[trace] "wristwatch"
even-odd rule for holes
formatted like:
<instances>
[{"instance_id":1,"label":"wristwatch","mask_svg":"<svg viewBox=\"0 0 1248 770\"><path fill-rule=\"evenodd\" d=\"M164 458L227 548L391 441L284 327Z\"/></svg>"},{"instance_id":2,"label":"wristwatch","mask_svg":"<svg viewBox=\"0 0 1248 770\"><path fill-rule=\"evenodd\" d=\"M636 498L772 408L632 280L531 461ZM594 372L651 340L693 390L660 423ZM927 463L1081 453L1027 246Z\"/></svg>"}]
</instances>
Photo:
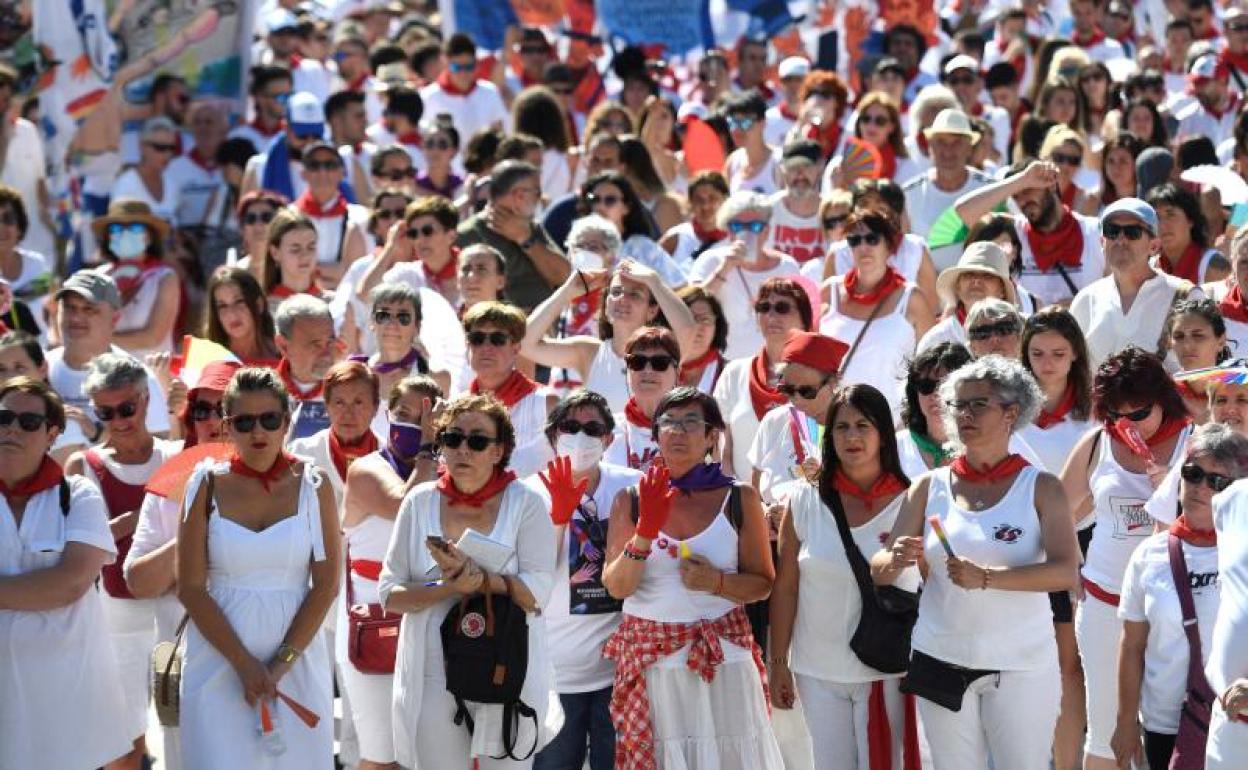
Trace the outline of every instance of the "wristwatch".
<instances>
[{"instance_id":1,"label":"wristwatch","mask_svg":"<svg viewBox=\"0 0 1248 770\"><path fill-rule=\"evenodd\" d=\"M526 252L539 241L536 229L533 229L527 239L520 243L520 248Z\"/></svg>"},{"instance_id":2,"label":"wristwatch","mask_svg":"<svg viewBox=\"0 0 1248 770\"><path fill-rule=\"evenodd\" d=\"M292 664L300 657L300 651L291 645L283 644L279 646L274 658L281 663Z\"/></svg>"}]
</instances>

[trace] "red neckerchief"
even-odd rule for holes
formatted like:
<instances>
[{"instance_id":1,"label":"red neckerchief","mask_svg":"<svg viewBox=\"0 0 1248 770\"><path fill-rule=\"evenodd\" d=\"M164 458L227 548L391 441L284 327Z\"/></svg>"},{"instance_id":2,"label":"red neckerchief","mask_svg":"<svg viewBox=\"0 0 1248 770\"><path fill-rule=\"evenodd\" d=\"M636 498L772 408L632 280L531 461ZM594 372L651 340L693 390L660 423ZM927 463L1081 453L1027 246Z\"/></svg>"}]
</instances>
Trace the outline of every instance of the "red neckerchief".
<instances>
[{"instance_id":1,"label":"red neckerchief","mask_svg":"<svg viewBox=\"0 0 1248 770\"><path fill-rule=\"evenodd\" d=\"M1234 54L1228 49L1224 49L1219 55L1217 66L1215 72L1215 77L1229 78L1233 70L1245 73L1248 73L1248 50L1240 54Z\"/></svg>"},{"instance_id":2,"label":"red neckerchief","mask_svg":"<svg viewBox=\"0 0 1248 770\"><path fill-rule=\"evenodd\" d=\"M420 264L427 283L431 284L440 292L444 284L456 278L458 252L460 248L452 246L451 251L451 256L441 268L435 271L430 269L427 263L422 260Z\"/></svg>"},{"instance_id":3,"label":"red neckerchief","mask_svg":"<svg viewBox=\"0 0 1248 770\"><path fill-rule=\"evenodd\" d=\"M1239 284L1234 281L1234 275L1226 279L1233 284L1231 289L1219 304L1219 309L1224 318L1242 323L1248 323L1248 310L1245 306L1244 299Z\"/></svg>"},{"instance_id":4,"label":"red neckerchief","mask_svg":"<svg viewBox=\"0 0 1248 770\"><path fill-rule=\"evenodd\" d=\"M1194 241L1188 244L1176 265L1172 263L1170 259L1163 254L1159 256L1158 264L1164 272L1187 280L1199 285L1199 268L1203 255L1203 249Z\"/></svg>"},{"instance_id":5,"label":"red neckerchief","mask_svg":"<svg viewBox=\"0 0 1248 770\"><path fill-rule=\"evenodd\" d=\"M321 397L324 382L318 382L311 388L307 390L301 389L293 378L288 359L283 357L279 362L275 370L290 394L300 401L316 400Z\"/></svg>"},{"instance_id":6,"label":"red neckerchief","mask_svg":"<svg viewBox=\"0 0 1248 770\"><path fill-rule=\"evenodd\" d=\"M450 505L474 508L482 508L487 501L504 491L507 485L516 479L515 473L511 471L503 471L496 467L491 477L482 488L472 493L464 493L458 488L449 472L444 471L439 474L436 487L448 500Z\"/></svg>"},{"instance_id":7,"label":"red neckerchief","mask_svg":"<svg viewBox=\"0 0 1248 770\"><path fill-rule=\"evenodd\" d=\"M886 270L884 275L873 289L867 293L858 291L859 276L857 268L853 268L846 273L844 281L845 292L849 301L859 304L873 306L899 288L903 287L906 282L904 277L891 264Z\"/></svg>"},{"instance_id":8,"label":"red neckerchief","mask_svg":"<svg viewBox=\"0 0 1248 770\"><path fill-rule=\"evenodd\" d=\"M634 396L630 396L625 406L625 417L630 424L648 431L652 428L652 418L647 416L637 402Z\"/></svg>"},{"instance_id":9,"label":"red neckerchief","mask_svg":"<svg viewBox=\"0 0 1248 770\"><path fill-rule=\"evenodd\" d=\"M1217 535L1215 529L1198 529L1190 527L1184 514L1180 514L1170 526L1169 533L1196 547L1211 547L1217 545Z\"/></svg>"},{"instance_id":10,"label":"red neckerchief","mask_svg":"<svg viewBox=\"0 0 1248 770\"><path fill-rule=\"evenodd\" d=\"M798 117L797 112L789 106L787 102L782 101L778 106L778 113L784 118L791 121L796 121Z\"/></svg>"},{"instance_id":11,"label":"red neckerchief","mask_svg":"<svg viewBox=\"0 0 1248 770\"><path fill-rule=\"evenodd\" d=\"M465 90L459 88L451 81L450 74L449 68L443 70L437 77L436 82L446 94L454 96L468 96L475 90L477 81L474 79L471 85Z\"/></svg>"},{"instance_id":12,"label":"red neckerchief","mask_svg":"<svg viewBox=\"0 0 1248 770\"><path fill-rule=\"evenodd\" d=\"M1203 109L1217 120L1220 121L1227 115L1237 112L1239 105L1238 93L1232 90L1227 92L1226 100L1226 106L1220 110L1212 107L1202 102L1201 105Z\"/></svg>"},{"instance_id":13,"label":"red neckerchief","mask_svg":"<svg viewBox=\"0 0 1248 770\"><path fill-rule=\"evenodd\" d=\"M1029 244L1038 269L1042 272L1047 272L1059 263L1067 267L1080 267L1083 248L1083 233L1078 221L1071 212L1068 206L1064 205L1062 215L1056 228L1049 232L1040 231L1024 218L1024 234Z\"/></svg>"},{"instance_id":14,"label":"red neckerchief","mask_svg":"<svg viewBox=\"0 0 1248 770\"><path fill-rule=\"evenodd\" d=\"M214 158L205 158L200 151L199 147L195 146L187 155L188 159L202 169L210 172L216 169L217 165Z\"/></svg>"},{"instance_id":15,"label":"red neckerchief","mask_svg":"<svg viewBox=\"0 0 1248 770\"><path fill-rule=\"evenodd\" d=\"M953 473L964 481L972 483L993 483L1009 477L1030 464L1019 454L1012 454L988 469L977 469L972 467L967 460L965 455L959 455L952 463L950 467Z\"/></svg>"},{"instance_id":16,"label":"red neckerchief","mask_svg":"<svg viewBox=\"0 0 1248 770\"><path fill-rule=\"evenodd\" d=\"M275 125L271 127L267 125L258 117L247 124L264 137L269 139L285 129L286 125L284 120L279 120Z\"/></svg>"},{"instance_id":17,"label":"red neckerchief","mask_svg":"<svg viewBox=\"0 0 1248 770\"><path fill-rule=\"evenodd\" d=\"M774 407L786 404L788 400L776 389L768 384L768 375L770 368L767 352L765 346L753 358L750 365L748 385L750 398L756 417L760 421L767 412Z\"/></svg>"},{"instance_id":18,"label":"red neckerchief","mask_svg":"<svg viewBox=\"0 0 1248 770\"><path fill-rule=\"evenodd\" d=\"M367 69L351 81L345 84L344 90L351 92L359 92L363 91L364 86L370 74L370 73Z\"/></svg>"},{"instance_id":19,"label":"red neckerchief","mask_svg":"<svg viewBox=\"0 0 1248 770\"><path fill-rule=\"evenodd\" d=\"M955 314L961 326L965 327L967 315L967 310L964 304L959 301L955 309Z\"/></svg>"},{"instance_id":20,"label":"red neckerchief","mask_svg":"<svg viewBox=\"0 0 1248 770\"><path fill-rule=\"evenodd\" d=\"M682 384L688 384L691 379L696 375L700 375L703 369L714 362L722 359L722 352L712 346L707 349L707 351L700 356L692 360L681 363L678 378Z\"/></svg>"},{"instance_id":21,"label":"red neckerchief","mask_svg":"<svg viewBox=\"0 0 1248 770\"><path fill-rule=\"evenodd\" d=\"M423 139L418 131L411 131L395 136L396 142L402 145L418 147L423 147Z\"/></svg>"},{"instance_id":22,"label":"red neckerchief","mask_svg":"<svg viewBox=\"0 0 1248 770\"><path fill-rule=\"evenodd\" d=\"M1103 30L1098 26L1094 26L1093 31L1089 37L1081 39L1080 34L1075 30L1072 35L1072 41L1078 46L1085 48L1089 48L1098 44L1105 40L1106 36Z\"/></svg>"},{"instance_id":23,"label":"red neckerchief","mask_svg":"<svg viewBox=\"0 0 1248 770\"><path fill-rule=\"evenodd\" d=\"M331 218L343 216L347 213L348 204L344 196L337 193L329 204L323 204L315 200L310 189L305 189L303 193L295 200L295 207L311 218Z\"/></svg>"},{"instance_id":24,"label":"red neckerchief","mask_svg":"<svg viewBox=\"0 0 1248 770\"><path fill-rule=\"evenodd\" d=\"M715 243L725 239L728 235L727 231L722 229L706 229L701 226L695 218L692 218L691 224L695 237L699 240L702 245L710 243Z\"/></svg>"},{"instance_id":25,"label":"red neckerchief","mask_svg":"<svg viewBox=\"0 0 1248 770\"><path fill-rule=\"evenodd\" d=\"M982 102L976 101L972 105L969 111L969 114L977 117L982 115L984 111L985 107Z\"/></svg>"},{"instance_id":26,"label":"red neckerchief","mask_svg":"<svg viewBox=\"0 0 1248 770\"><path fill-rule=\"evenodd\" d=\"M893 179L897 169L897 156L896 151L890 142L885 142L884 146L876 147L882 159L882 163L878 178L889 180Z\"/></svg>"},{"instance_id":27,"label":"red neckerchief","mask_svg":"<svg viewBox=\"0 0 1248 770\"><path fill-rule=\"evenodd\" d=\"M145 256L140 260L119 260L113 263L109 271L122 297L128 300L145 280L151 272L166 265L161 259L150 256Z\"/></svg>"},{"instance_id":28,"label":"red neckerchief","mask_svg":"<svg viewBox=\"0 0 1248 770\"><path fill-rule=\"evenodd\" d=\"M1156 446L1179 433L1189 425L1190 421L1185 417L1166 419L1152 435L1143 441L1149 447ZM1123 433L1114 422L1106 421L1103 425L1106 434L1128 447L1132 447L1132 442Z\"/></svg>"},{"instance_id":29,"label":"red neckerchief","mask_svg":"<svg viewBox=\"0 0 1248 770\"><path fill-rule=\"evenodd\" d=\"M21 498L28 499L37 494L60 484L64 477L63 468L51 458L45 455L34 474L18 482L10 487L0 480L0 493L8 500L15 498Z\"/></svg>"},{"instance_id":30,"label":"red neckerchief","mask_svg":"<svg viewBox=\"0 0 1248 770\"><path fill-rule=\"evenodd\" d=\"M511 408L521 400L537 390L538 384L517 370L513 370L506 380L493 390L492 394L501 401L506 407ZM470 393L475 394L482 393L478 378L474 378L470 386Z\"/></svg>"},{"instance_id":31,"label":"red neckerchief","mask_svg":"<svg viewBox=\"0 0 1248 770\"><path fill-rule=\"evenodd\" d=\"M352 461L378 450L378 441L376 435L370 430L366 430L362 438L352 445L344 445L339 441L336 433L331 428L328 438L328 445L331 459L341 479L345 481L347 477L347 471Z\"/></svg>"},{"instance_id":32,"label":"red neckerchief","mask_svg":"<svg viewBox=\"0 0 1248 770\"><path fill-rule=\"evenodd\" d=\"M237 453L232 454L230 460L230 471L239 475L259 480L266 492L270 490L271 484L279 479L282 473L288 470L298 458L282 450L277 457L271 467L265 471L258 471L245 463Z\"/></svg>"},{"instance_id":33,"label":"red neckerchief","mask_svg":"<svg viewBox=\"0 0 1248 770\"><path fill-rule=\"evenodd\" d=\"M283 284L279 284L273 287L269 293L270 297L279 299L283 299L300 294L307 294L318 298L322 296L322 291L314 282L305 291L296 291Z\"/></svg>"},{"instance_id":34,"label":"red neckerchief","mask_svg":"<svg viewBox=\"0 0 1248 770\"><path fill-rule=\"evenodd\" d=\"M840 494L854 497L863 501L868 512L873 512L876 500L883 498L892 498L898 493L903 491L907 488L895 475L888 473L883 473L874 481L869 489L862 489L838 467L834 472L833 487Z\"/></svg>"},{"instance_id":35,"label":"red neckerchief","mask_svg":"<svg viewBox=\"0 0 1248 770\"><path fill-rule=\"evenodd\" d=\"M1064 394L1052 412L1042 408L1034 422L1037 428L1045 430L1063 421L1075 403L1076 395L1073 384L1068 384Z\"/></svg>"}]
</instances>

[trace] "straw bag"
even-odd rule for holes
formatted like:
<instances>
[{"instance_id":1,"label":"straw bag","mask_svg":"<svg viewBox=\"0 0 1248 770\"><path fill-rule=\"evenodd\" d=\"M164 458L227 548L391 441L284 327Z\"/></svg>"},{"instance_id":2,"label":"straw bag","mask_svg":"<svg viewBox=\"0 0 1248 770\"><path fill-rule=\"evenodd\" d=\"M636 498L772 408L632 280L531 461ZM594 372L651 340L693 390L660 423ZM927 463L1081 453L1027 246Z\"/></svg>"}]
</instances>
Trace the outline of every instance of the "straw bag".
<instances>
[{"instance_id":1,"label":"straw bag","mask_svg":"<svg viewBox=\"0 0 1248 770\"><path fill-rule=\"evenodd\" d=\"M179 725L180 705L180 684L183 662L182 638L189 619L189 615L184 615L178 627L174 641L162 641L154 647L151 657L152 685L153 699L159 722L163 727L175 727Z\"/></svg>"}]
</instances>

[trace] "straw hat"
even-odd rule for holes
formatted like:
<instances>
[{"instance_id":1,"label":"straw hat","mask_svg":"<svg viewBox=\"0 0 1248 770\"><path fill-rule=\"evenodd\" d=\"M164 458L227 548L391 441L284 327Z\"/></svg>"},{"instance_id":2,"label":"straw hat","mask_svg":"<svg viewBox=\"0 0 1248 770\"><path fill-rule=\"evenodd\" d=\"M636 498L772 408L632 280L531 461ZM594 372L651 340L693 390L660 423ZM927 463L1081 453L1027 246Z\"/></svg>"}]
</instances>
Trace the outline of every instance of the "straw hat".
<instances>
[{"instance_id":1,"label":"straw hat","mask_svg":"<svg viewBox=\"0 0 1248 770\"><path fill-rule=\"evenodd\" d=\"M168 237L170 230L169 223L155 216L147 203L137 199L122 198L111 201L106 216L95 219L90 223L97 242L104 243L108 226L114 224L142 223L156 232L156 240L163 241Z\"/></svg>"},{"instance_id":2,"label":"straw hat","mask_svg":"<svg viewBox=\"0 0 1248 770\"><path fill-rule=\"evenodd\" d=\"M957 264L944 270L940 275L937 282L937 291L942 303L951 307L957 304L956 288L958 280L964 273L977 273L993 275L1001 280L1004 288L1005 300L1013 305L1017 305L1017 298L1009 271L1010 261L1008 256L1002 248L993 242L981 241L969 245L962 254Z\"/></svg>"},{"instance_id":3,"label":"straw hat","mask_svg":"<svg viewBox=\"0 0 1248 770\"><path fill-rule=\"evenodd\" d=\"M931 125L923 130L924 136L930 140L934 135L955 135L967 137L973 144L979 140L980 134L974 131L968 117L961 109L947 108L938 113Z\"/></svg>"}]
</instances>

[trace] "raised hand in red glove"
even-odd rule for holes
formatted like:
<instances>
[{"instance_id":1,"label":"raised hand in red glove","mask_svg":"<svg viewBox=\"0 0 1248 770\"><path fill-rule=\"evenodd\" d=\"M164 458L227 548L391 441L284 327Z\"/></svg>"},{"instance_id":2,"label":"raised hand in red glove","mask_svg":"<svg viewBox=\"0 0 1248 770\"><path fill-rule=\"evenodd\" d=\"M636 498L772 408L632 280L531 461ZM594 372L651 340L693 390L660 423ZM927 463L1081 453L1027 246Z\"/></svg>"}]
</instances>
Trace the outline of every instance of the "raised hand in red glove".
<instances>
[{"instance_id":1,"label":"raised hand in red glove","mask_svg":"<svg viewBox=\"0 0 1248 770\"><path fill-rule=\"evenodd\" d=\"M588 487L589 479L585 478L578 483L574 483L570 457L557 455L548 465L545 474L539 473L539 477L550 495L552 503L550 513L553 523L557 526L567 525Z\"/></svg>"},{"instance_id":2,"label":"raised hand in red glove","mask_svg":"<svg viewBox=\"0 0 1248 770\"><path fill-rule=\"evenodd\" d=\"M676 490L670 486L670 473L665 465L652 464L639 483L639 518L636 528L636 534L647 539L654 539L669 517L672 501L676 494Z\"/></svg>"}]
</instances>

